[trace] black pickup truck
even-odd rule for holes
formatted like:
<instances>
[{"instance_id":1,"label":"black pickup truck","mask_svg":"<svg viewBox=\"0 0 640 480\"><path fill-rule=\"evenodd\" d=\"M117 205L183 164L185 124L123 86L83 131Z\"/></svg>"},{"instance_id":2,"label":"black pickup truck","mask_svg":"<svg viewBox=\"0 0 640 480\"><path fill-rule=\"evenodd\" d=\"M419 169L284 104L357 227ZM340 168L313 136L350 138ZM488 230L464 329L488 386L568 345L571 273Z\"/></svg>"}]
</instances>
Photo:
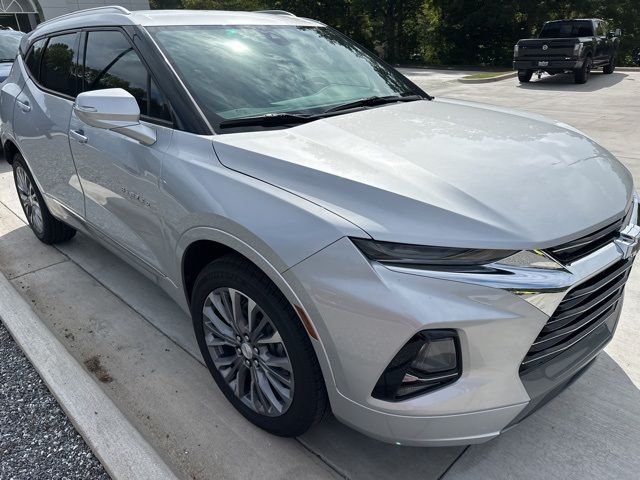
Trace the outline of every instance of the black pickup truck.
<instances>
[{"instance_id":1,"label":"black pickup truck","mask_svg":"<svg viewBox=\"0 0 640 480\"><path fill-rule=\"evenodd\" d=\"M592 69L602 67L604 74L611 74L614 70L619 42L620 30L610 31L606 21L599 19L576 19L551 21L544 24L537 39L520 39L514 48L514 56L513 67L517 70L520 82L529 82L534 72L552 74L573 72L575 76L575 82L581 84L586 82Z\"/></svg>"}]
</instances>

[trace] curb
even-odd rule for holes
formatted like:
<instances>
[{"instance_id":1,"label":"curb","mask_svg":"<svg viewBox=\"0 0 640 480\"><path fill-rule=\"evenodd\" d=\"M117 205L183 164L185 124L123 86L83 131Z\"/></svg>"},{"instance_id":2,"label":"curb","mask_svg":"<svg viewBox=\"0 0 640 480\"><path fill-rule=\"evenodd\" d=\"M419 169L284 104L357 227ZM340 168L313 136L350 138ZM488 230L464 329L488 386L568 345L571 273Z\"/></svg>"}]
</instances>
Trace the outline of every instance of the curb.
<instances>
[{"instance_id":1,"label":"curb","mask_svg":"<svg viewBox=\"0 0 640 480\"><path fill-rule=\"evenodd\" d=\"M516 77L518 72L510 72L502 75L486 78L473 79L464 77L458 79L458 82L465 83L472 83L470 84L479 83L487 83L499 81L506 79Z\"/></svg>"},{"instance_id":2,"label":"curb","mask_svg":"<svg viewBox=\"0 0 640 480\"><path fill-rule=\"evenodd\" d=\"M121 412L114 403L44 324L4 275L0 271L0 317L9 332L32 364L77 430L100 461L107 472L114 480L135 479L164 479L171 480L178 479L164 461Z\"/></svg>"}]
</instances>

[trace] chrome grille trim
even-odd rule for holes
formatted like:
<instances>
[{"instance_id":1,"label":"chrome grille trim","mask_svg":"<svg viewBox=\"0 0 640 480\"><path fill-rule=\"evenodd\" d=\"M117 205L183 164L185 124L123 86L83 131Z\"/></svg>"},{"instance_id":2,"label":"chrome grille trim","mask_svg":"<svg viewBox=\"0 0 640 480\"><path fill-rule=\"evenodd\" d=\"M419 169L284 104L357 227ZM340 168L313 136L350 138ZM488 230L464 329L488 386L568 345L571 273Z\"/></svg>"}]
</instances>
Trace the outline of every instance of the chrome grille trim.
<instances>
[{"instance_id":1,"label":"chrome grille trim","mask_svg":"<svg viewBox=\"0 0 640 480\"><path fill-rule=\"evenodd\" d=\"M630 274L633 258L619 261L569 290L534 342L519 368L521 373L526 370L542 363L566 350L587 336L605 322L616 309L623 295L625 284Z\"/></svg>"}]
</instances>

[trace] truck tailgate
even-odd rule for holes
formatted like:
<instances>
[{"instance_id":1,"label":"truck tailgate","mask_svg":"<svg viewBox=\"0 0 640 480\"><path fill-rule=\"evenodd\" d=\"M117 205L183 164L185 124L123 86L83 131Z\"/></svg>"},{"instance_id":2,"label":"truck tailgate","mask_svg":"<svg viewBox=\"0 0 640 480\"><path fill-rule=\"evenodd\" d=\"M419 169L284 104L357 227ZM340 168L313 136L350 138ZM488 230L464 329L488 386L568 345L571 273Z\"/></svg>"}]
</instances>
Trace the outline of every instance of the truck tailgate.
<instances>
[{"instance_id":1,"label":"truck tailgate","mask_svg":"<svg viewBox=\"0 0 640 480\"><path fill-rule=\"evenodd\" d=\"M574 47L578 39L531 39L529 40L522 40L518 43L519 47L519 57L522 59L534 58L557 59L565 59L574 56ZM547 48L543 48L546 44Z\"/></svg>"}]
</instances>

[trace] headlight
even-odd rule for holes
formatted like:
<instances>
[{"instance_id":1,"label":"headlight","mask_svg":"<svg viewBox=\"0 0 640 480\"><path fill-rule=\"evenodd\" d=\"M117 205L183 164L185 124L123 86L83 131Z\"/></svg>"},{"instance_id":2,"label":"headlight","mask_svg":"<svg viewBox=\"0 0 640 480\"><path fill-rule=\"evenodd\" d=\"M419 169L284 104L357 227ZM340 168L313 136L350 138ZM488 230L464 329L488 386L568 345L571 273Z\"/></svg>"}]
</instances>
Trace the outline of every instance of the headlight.
<instances>
[{"instance_id":1,"label":"headlight","mask_svg":"<svg viewBox=\"0 0 640 480\"><path fill-rule=\"evenodd\" d=\"M519 53L519 46L517 43L514 47L514 57L517 57Z\"/></svg>"},{"instance_id":2,"label":"headlight","mask_svg":"<svg viewBox=\"0 0 640 480\"><path fill-rule=\"evenodd\" d=\"M364 255L371 260L387 264L406 265L452 267L459 267L478 266L496 262L517 253L516 250L479 249L426 246L383 242L365 239L352 238L353 242Z\"/></svg>"},{"instance_id":3,"label":"headlight","mask_svg":"<svg viewBox=\"0 0 640 480\"><path fill-rule=\"evenodd\" d=\"M580 56L583 50L584 46L584 44L580 42L574 45L574 56Z\"/></svg>"}]
</instances>

